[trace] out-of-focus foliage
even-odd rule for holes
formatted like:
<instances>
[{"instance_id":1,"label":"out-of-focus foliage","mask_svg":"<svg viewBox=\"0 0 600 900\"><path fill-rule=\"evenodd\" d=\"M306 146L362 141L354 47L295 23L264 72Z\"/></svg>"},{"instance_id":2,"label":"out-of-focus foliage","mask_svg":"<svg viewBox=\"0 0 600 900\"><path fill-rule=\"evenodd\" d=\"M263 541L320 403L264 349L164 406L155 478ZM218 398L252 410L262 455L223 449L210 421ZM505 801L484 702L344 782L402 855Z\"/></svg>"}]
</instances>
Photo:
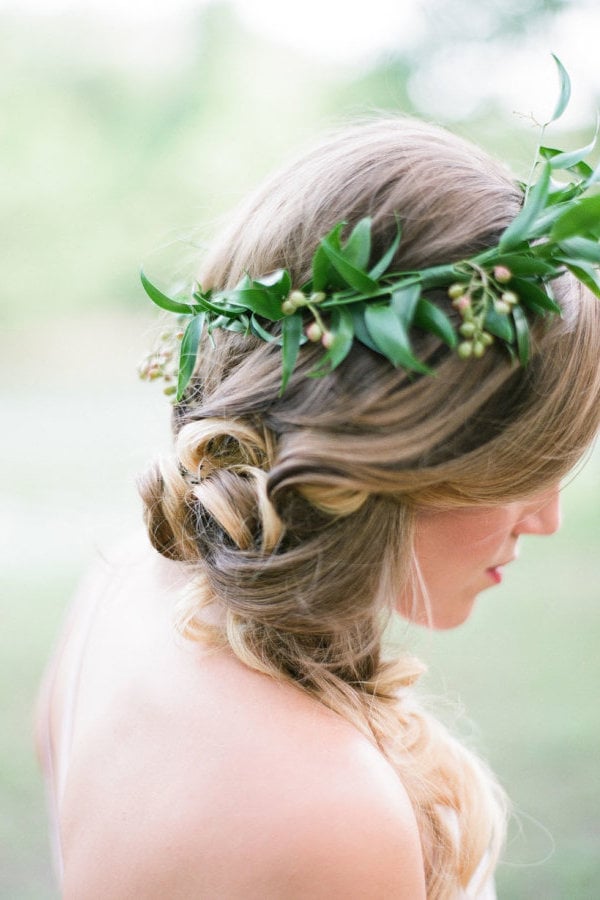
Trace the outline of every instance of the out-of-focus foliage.
<instances>
[{"instance_id":1,"label":"out-of-focus foliage","mask_svg":"<svg viewBox=\"0 0 600 900\"><path fill-rule=\"evenodd\" d=\"M570 0L507 0L476 4L468 0L424 0L423 6L427 12L427 39L423 41L420 49L435 53L441 47L459 40L491 41L508 37L517 39L533 29L539 28L544 21L560 12L569 5Z\"/></svg>"},{"instance_id":2,"label":"out-of-focus foliage","mask_svg":"<svg viewBox=\"0 0 600 900\"><path fill-rule=\"evenodd\" d=\"M402 55L390 53L368 68L333 66L299 51L271 44L255 34L243 30L226 4L215 4L161 35L143 28L129 30L77 16L44 19L9 17L0 18L0 98L2 102L4 139L0 148L3 269L0 321L5 322L61 313L137 305L140 295L135 276L138 263L155 248L183 235L193 256L196 240L213 232L215 217L233 204L251 184L289 152L305 144L316 130L352 115L382 109L419 112L409 89L429 65L459 38L473 40L479 32L491 43L517 31L525 13L523 5L476 6L469 0L456 4L438 0L425 5L426 33ZM530 149L535 139L492 102L474 122L460 128L504 153L515 138ZM562 5L554 2L526 4L528 26ZM519 161L528 154L517 150Z\"/></svg>"},{"instance_id":3,"label":"out-of-focus foliage","mask_svg":"<svg viewBox=\"0 0 600 900\"><path fill-rule=\"evenodd\" d=\"M319 115L317 81L306 65L240 32L225 11L217 9L191 23L188 48L177 35L178 53L153 65L151 44L141 64L100 53L102 44L110 46L111 34L79 21L27 22L5 22L0 68L11 66L13 76L0 78L6 139L2 151L5 176L0 183L3 216L2 244L5 255L1 316L10 319L136 303L139 299L136 272L141 257L173 231L186 233L235 201L254 176L272 166L294 139L301 140ZM286 86L270 77L270 69L286 64Z\"/></svg>"}]
</instances>

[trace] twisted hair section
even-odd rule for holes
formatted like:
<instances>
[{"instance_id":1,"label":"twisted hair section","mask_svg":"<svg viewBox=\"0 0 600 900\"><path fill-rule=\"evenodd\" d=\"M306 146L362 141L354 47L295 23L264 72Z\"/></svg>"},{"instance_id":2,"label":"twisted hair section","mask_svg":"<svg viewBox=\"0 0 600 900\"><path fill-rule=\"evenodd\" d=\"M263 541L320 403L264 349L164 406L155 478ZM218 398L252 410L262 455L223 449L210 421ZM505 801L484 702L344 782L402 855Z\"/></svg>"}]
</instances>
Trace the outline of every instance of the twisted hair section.
<instances>
[{"instance_id":1,"label":"twisted hair section","mask_svg":"<svg viewBox=\"0 0 600 900\"><path fill-rule=\"evenodd\" d=\"M412 687L424 668L409 654L385 655L384 633L399 597L416 597L420 587L413 552L414 522L421 509L504 503L539 491L571 470L596 433L600 418L599 319L597 302L566 278L554 285L565 317L532 325L532 359L526 370L509 364L499 349L464 364L429 333L414 341L417 355L435 364L435 377L411 377L359 343L335 372L319 380L308 377L319 352L306 343L284 396L279 397L280 353L278 346L228 332L204 343L193 381L174 414L174 454L156 464L140 482L149 534L158 551L189 566L190 586L180 626L189 637L229 648L249 667L295 684L344 717L374 741L399 774L412 800L422 839L428 897L443 900L466 888L483 859L493 869L503 841L506 799L487 767L417 703ZM285 265L302 284L319 236L342 218L353 224L367 214L374 216L375 256L391 243L399 215L405 232L395 267L401 269L454 261L491 242L516 214L523 198L505 171L476 148L433 127L406 120L382 120L348 129L271 180L244 206L204 264L203 285L230 286L246 271L255 277ZM447 299L434 293L430 298L452 315ZM206 618L205 606L218 613Z\"/></svg>"}]
</instances>

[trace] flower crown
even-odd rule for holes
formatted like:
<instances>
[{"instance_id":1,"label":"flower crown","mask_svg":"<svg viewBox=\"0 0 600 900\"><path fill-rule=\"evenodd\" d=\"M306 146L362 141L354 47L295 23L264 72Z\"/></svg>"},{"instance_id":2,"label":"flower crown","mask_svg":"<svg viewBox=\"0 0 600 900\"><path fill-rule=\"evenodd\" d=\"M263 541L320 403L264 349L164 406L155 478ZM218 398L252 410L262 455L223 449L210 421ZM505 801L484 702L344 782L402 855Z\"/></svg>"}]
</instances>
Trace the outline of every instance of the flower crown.
<instances>
[{"instance_id":1,"label":"flower crown","mask_svg":"<svg viewBox=\"0 0 600 900\"><path fill-rule=\"evenodd\" d=\"M177 332L163 334L160 344L139 367L141 378L167 380L166 392L180 401L193 373L204 326L210 335L217 328L253 335L282 347L282 393L294 369L300 347L305 341L321 342L324 353L309 374L317 378L335 369L349 353L355 339L388 359L393 365L415 373L428 374L432 371L411 351L411 332L418 330L436 335L462 358L481 357L495 340L504 346L511 358L526 366L530 352L530 318L560 315L561 309L552 296L550 281L568 270L600 298L600 194L585 196L600 179L600 165L593 169L585 160L595 146L597 131L591 144L570 153L542 145L545 127L562 115L570 98L570 79L562 63L554 56L560 79L560 95L552 117L542 127L532 173L540 166L539 179L522 186L526 198L520 212L502 234L497 245L460 262L403 272L388 272L401 241L401 224L398 220L396 237L380 259L369 267L371 252L371 218L359 220L345 241L341 236L347 223L340 222L320 241L312 259L312 278L297 288L286 268L256 279L246 275L233 290L204 290L196 283L189 299L169 298L141 272L142 285L153 303L179 317ZM457 323L426 297L426 291L445 288L458 314ZM552 177L558 171L568 172L568 180L559 182ZM269 323L281 323L271 334Z\"/></svg>"}]
</instances>

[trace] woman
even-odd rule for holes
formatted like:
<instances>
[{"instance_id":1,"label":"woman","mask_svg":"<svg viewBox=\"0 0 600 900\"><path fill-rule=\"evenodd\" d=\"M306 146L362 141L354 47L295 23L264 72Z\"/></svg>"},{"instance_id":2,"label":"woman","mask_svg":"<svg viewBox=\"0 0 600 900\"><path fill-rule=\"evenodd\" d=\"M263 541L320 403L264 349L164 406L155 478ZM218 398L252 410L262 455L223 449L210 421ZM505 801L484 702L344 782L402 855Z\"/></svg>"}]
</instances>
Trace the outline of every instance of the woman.
<instances>
[{"instance_id":1,"label":"woman","mask_svg":"<svg viewBox=\"0 0 600 900\"><path fill-rule=\"evenodd\" d=\"M65 898L444 898L493 896L491 875L503 841L505 798L489 769L420 707L411 690L422 666L410 656L385 657L382 635L394 613L436 629L456 627L467 618L479 592L501 581L503 566L515 559L521 534L551 535L559 525L558 487L597 433L600 407L599 304L574 278L566 275L552 282L563 316L528 315L531 343L528 365L510 364L502 338L457 353L424 326L411 330L412 354L435 374L407 372L358 339L324 377L313 378L324 349L318 341L305 341L283 392L279 343L220 330L204 336L194 374L174 412L175 451L146 474L141 483L150 540L135 541L93 574L82 591L45 692L41 722L50 717L47 761L56 801ZM204 263L201 284L218 290L286 268L295 287L310 282L311 258L321 238L343 220L352 226L370 216L373 260L393 244L399 218L403 236L390 268L410 272L469 258L495 245L523 206L523 194L505 171L477 148L434 127L400 119L375 121L344 130L267 182L238 213ZM429 300L471 338L462 288L428 290ZM494 269L497 286L512 276L503 266Z\"/></svg>"}]
</instances>

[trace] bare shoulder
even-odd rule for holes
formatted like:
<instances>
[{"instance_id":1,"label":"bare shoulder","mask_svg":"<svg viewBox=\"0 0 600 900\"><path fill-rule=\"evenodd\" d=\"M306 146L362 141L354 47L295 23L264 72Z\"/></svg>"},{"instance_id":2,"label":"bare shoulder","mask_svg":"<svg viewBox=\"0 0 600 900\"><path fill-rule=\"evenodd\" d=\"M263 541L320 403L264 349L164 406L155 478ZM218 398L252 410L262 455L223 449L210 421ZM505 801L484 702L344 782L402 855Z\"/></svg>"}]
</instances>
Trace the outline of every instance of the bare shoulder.
<instances>
[{"instance_id":1,"label":"bare shoulder","mask_svg":"<svg viewBox=\"0 0 600 900\"><path fill-rule=\"evenodd\" d=\"M415 815L403 784L377 748L350 724L308 698L287 697L288 715L283 714L276 700L269 705L277 724L262 733L269 749L259 746L246 758L248 789L235 792L243 799L241 852L245 862L242 882L224 888L215 883L214 896L278 898L285 895L286 900L345 898L404 898L414 900L425 897L423 862ZM229 817L224 816L220 845L225 859L231 838Z\"/></svg>"},{"instance_id":2,"label":"bare shoulder","mask_svg":"<svg viewBox=\"0 0 600 900\"><path fill-rule=\"evenodd\" d=\"M221 896L274 898L328 900L333 897L374 899L392 897L407 900L418 900L425 897L423 864L419 836L414 813L403 786L377 751L358 735L356 740L334 734L329 747L307 746L312 759L306 760L306 749L289 757L295 772L279 770L253 798L253 813L247 823L253 840L244 843L245 868L243 881L222 891ZM219 895L220 885L216 884L214 894Z\"/></svg>"},{"instance_id":3,"label":"bare shoulder","mask_svg":"<svg viewBox=\"0 0 600 900\"><path fill-rule=\"evenodd\" d=\"M121 592L106 608L99 631L86 649L86 665L79 690L82 697L60 816L65 868L64 900L191 898L269 900L310 898L424 898L423 867L418 830L412 808L401 781L375 746L352 725L295 687L248 669L229 653L206 653L199 645L172 638L170 613L165 612L165 583L174 583L176 570L156 580L145 549L139 561L140 581L132 576L133 594ZM131 573L133 555L126 551L126 571Z\"/></svg>"},{"instance_id":4,"label":"bare shoulder","mask_svg":"<svg viewBox=\"0 0 600 900\"><path fill-rule=\"evenodd\" d=\"M236 722L235 738L213 749L205 747L201 761L194 755L194 729L204 723L188 722L188 739L179 738L172 768L146 757L144 771L150 775L146 786L137 779L136 795L153 798L151 806L133 807L127 800L127 833L119 835L111 829L111 844L98 852L98 834L93 838L95 859L111 857L110 873L104 866L85 872L86 899L109 895L116 898L239 898L302 900L306 898L402 898L416 900L425 897L422 855L414 813L402 783L377 749L349 724L292 688L266 683L260 675L257 686L247 681L247 699ZM64 898L81 897L80 888L70 892L67 880ZM76 865L71 871L72 885L82 885ZM263 706L263 715L257 717L254 702ZM155 788L159 776L164 787L160 793Z\"/></svg>"},{"instance_id":5,"label":"bare shoulder","mask_svg":"<svg viewBox=\"0 0 600 900\"><path fill-rule=\"evenodd\" d=\"M290 898L404 898L414 900L425 897L423 861L415 815L402 783L378 750L359 733L344 730L329 732L330 746L313 752L314 756L304 769L302 759L298 763L299 782L278 785L281 798L286 797L287 802L274 802L265 815L265 829L275 841L284 829L285 837L279 842L280 860L276 854L268 860L273 867L272 897L282 894Z\"/></svg>"}]
</instances>

